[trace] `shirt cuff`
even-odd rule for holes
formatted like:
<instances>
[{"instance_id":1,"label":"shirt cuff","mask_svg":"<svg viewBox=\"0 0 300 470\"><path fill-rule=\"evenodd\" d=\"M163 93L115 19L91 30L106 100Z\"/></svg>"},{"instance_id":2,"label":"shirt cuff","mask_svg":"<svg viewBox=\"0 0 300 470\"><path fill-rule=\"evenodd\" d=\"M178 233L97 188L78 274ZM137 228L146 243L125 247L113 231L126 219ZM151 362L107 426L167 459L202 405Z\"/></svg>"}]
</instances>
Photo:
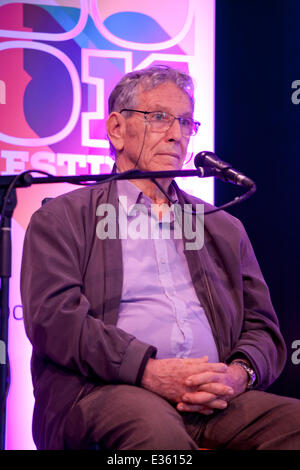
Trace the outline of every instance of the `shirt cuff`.
<instances>
[{"instance_id":1,"label":"shirt cuff","mask_svg":"<svg viewBox=\"0 0 300 470\"><path fill-rule=\"evenodd\" d=\"M151 358L155 358L157 351L155 347L150 346L145 355L141 364L137 375L136 384L138 386L140 386L141 382L144 372L146 366L149 359Z\"/></svg>"}]
</instances>

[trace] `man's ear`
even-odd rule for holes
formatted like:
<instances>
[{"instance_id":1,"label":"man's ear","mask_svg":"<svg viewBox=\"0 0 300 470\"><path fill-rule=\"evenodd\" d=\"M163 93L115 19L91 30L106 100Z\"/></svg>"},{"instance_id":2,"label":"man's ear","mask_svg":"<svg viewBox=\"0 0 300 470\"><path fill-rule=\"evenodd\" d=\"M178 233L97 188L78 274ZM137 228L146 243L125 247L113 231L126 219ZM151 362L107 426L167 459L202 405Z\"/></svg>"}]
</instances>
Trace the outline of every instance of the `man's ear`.
<instances>
[{"instance_id":1,"label":"man's ear","mask_svg":"<svg viewBox=\"0 0 300 470\"><path fill-rule=\"evenodd\" d=\"M124 139L126 128L126 123L124 117L120 113L116 112L112 112L107 119L106 124L107 134L112 144L117 151L122 151L124 147Z\"/></svg>"}]
</instances>

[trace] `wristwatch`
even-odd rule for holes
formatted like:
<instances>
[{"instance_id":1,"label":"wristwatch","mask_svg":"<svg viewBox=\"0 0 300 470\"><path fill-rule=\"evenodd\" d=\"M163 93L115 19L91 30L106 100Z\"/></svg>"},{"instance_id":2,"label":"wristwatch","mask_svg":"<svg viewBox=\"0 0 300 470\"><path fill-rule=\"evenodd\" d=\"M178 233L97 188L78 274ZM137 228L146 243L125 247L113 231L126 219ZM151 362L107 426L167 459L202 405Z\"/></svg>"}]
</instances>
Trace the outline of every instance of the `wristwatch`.
<instances>
[{"instance_id":1,"label":"wristwatch","mask_svg":"<svg viewBox=\"0 0 300 470\"><path fill-rule=\"evenodd\" d=\"M256 380L256 374L254 370L247 364L244 361L240 360L234 360L230 363L233 364L237 364L244 368L245 371L247 372L249 380L248 381L246 389L248 390L252 388Z\"/></svg>"}]
</instances>

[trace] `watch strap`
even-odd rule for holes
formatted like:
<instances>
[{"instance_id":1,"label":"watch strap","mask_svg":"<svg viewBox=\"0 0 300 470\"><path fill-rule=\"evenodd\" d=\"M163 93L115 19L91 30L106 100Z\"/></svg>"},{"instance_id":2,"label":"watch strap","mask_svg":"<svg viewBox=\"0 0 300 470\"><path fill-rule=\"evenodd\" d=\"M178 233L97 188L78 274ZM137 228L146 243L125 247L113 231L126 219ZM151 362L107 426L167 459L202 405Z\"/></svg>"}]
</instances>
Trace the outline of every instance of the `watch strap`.
<instances>
[{"instance_id":1,"label":"watch strap","mask_svg":"<svg viewBox=\"0 0 300 470\"><path fill-rule=\"evenodd\" d=\"M231 364L237 364L244 368L245 371L247 372L248 376L247 390L252 389L256 381L256 374L254 370L244 361L236 359L232 361Z\"/></svg>"}]
</instances>

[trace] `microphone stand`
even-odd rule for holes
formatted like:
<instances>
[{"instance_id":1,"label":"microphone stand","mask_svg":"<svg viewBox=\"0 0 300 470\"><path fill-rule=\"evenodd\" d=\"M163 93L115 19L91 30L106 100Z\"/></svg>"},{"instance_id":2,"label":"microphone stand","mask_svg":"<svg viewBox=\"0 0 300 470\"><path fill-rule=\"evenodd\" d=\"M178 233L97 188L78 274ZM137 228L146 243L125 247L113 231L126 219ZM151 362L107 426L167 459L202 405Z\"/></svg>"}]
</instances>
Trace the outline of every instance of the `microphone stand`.
<instances>
[{"instance_id":1,"label":"microphone stand","mask_svg":"<svg viewBox=\"0 0 300 470\"><path fill-rule=\"evenodd\" d=\"M9 373L8 354L7 350L8 338L9 299L9 279L11 276L11 263L12 259L11 254L11 222L14 209L17 203L16 190L13 190L5 211L4 215L1 219L0 246L0 275L1 279L0 302L0 329L0 402L1 406L0 427L0 440L1 450L4 450L5 446L6 400L8 392ZM0 188L0 199L2 202L4 190Z\"/></svg>"},{"instance_id":2,"label":"microphone stand","mask_svg":"<svg viewBox=\"0 0 300 470\"><path fill-rule=\"evenodd\" d=\"M188 176L197 176L201 178L215 176L222 178L221 171L213 168L199 168L195 170L175 170L165 171L143 172L136 170L132 170L122 173L114 173L98 175L64 176L53 176L42 171L34 170L29 170L17 175L0 176L0 206L1 216L0 239L0 277L1 281L0 300L0 404L1 411L0 424L0 450L5 450L6 410L6 402L9 386L8 332L9 308L9 280L11 276L12 253L11 232L11 223L14 210L17 204L16 188L24 187L28 187L34 184L46 184L66 182L72 184L77 184L81 185L89 181L102 183L102 182L120 179L139 179L170 178ZM47 176L32 178L31 173L35 173L46 174Z\"/></svg>"}]
</instances>

